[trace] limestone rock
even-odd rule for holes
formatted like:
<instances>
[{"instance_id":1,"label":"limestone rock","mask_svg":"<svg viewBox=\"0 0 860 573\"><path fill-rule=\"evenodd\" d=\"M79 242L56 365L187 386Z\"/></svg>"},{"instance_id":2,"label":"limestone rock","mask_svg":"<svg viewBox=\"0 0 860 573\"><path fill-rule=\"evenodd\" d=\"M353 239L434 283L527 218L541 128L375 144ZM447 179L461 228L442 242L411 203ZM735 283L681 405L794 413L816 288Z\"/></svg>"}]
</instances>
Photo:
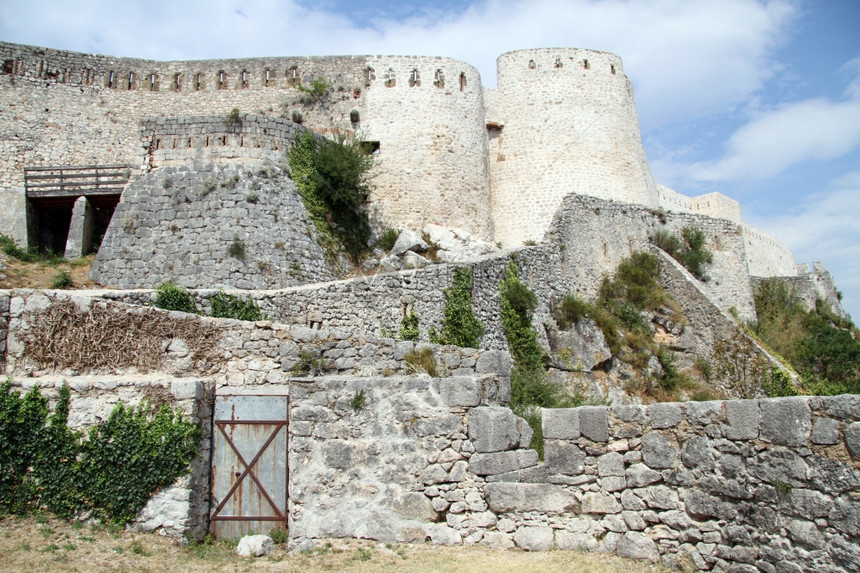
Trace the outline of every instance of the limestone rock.
<instances>
[{"instance_id":1,"label":"limestone rock","mask_svg":"<svg viewBox=\"0 0 860 573\"><path fill-rule=\"evenodd\" d=\"M257 557L265 555L274 547L274 542L268 535L248 535L240 539L236 550L238 555L242 557L248 557L253 556Z\"/></svg>"},{"instance_id":2,"label":"limestone rock","mask_svg":"<svg viewBox=\"0 0 860 573\"><path fill-rule=\"evenodd\" d=\"M660 554L656 545L652 539L647 535L637 532L626 532L618 542L616 550L619 556L635 559L645 559L655 563L659 560Z\"/></svg>"},{"instance_id":3,"label":"limestone rock","mask_svg":"<svg viewBox=\"0 0 860 573\"><path fill-rule=\"evenodd\" d=\"M414 251L423 252L429 249L427 243L423 240L419 234L409 229L401 231L394 246L389 253L394 256L398 256L402 255L408 251Z\"/></svg>"},{"instance_id":4,"label":"limestone rock","mask_svg":"<svg viewBox=\"0 0 860 573\"><path fill-rule=\"evenodd\" d=\"M519 548L528 551L538 551L551 549L553 545L554 536L552 527L520 527L514 536L514 541Z\"/></svg>"}]
</instances>

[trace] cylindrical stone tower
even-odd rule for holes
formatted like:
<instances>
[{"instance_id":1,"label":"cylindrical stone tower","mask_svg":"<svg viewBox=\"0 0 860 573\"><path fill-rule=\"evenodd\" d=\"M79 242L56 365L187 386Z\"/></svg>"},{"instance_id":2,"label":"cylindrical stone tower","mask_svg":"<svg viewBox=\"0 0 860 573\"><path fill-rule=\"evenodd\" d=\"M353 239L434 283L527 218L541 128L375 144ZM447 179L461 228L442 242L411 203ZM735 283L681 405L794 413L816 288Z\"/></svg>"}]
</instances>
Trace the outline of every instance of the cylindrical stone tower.
<instances>
[{"instance_id":1,"label":"cylindrical stone tower","mask_svg":"<svg viewBox=\"0 0 860 573\"><path fill-rule=\"evenodd\" d=\"M657 188L644 153L631 84L624 74L621 59L612 53L570 48L513 51L502 55L497 59L498 83L490 134L490 167L496 240L510 247L542 238L563 198L574 193L654 207L658 206Z\"/></svg>"}]
</instances>

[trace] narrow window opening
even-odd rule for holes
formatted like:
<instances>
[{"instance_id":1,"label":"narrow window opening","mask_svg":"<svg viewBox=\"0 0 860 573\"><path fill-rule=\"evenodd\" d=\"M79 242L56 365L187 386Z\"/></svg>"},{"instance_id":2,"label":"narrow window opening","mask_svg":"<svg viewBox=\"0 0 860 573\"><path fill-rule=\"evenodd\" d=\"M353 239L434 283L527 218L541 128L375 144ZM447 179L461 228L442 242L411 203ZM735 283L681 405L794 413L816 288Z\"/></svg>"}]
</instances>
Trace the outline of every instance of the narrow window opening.
<instances>
[{"instance_id":1,"label":"narrow window opening","mask_svg":"<svg viewBox=\"0 0 860 573\"><path fill-rule=\"evenodd\" d=\"M590 64L588 60L586 58L583 62L584 69L589 70L590 68Z\"/></svg>"},{"instance_id":2,"label":"narrow window opening","mask_svg":"<svg viewBox=\"0 0 860 573\"><path fill-rule=\"evenodd\" d=\"M265 71L264 84L267 88L269 85L271 77L271 73L270 69L267 68Z\"/></svg>"},{"instance_id":3,"label":"narrow window opening","mask_svg":"<svg viewBox=\"0 0 860 573\"><path fill-rule=\"evenodd\" d=\"M162 140L160 139L156 139L155 145L155 149L159 151L162 147Z\"/></svg>"},{"instance_id":4,"label":"narrow window opening","mask_svg":"<svg viewBox=\"0 0 860 573\"><path fill-rule=\"evenodd\" d=\"M410 74L410 86L412 87L416 86L420 86L420 77L418 69L414 68Z\"/></svg>"},{"instance_id":5,"label":"narrow window opening","mask_svg":"<svg viewBox=\"0 0 860 573\"><path fill-rule=\"evenodd\" d=\"M287 75L288 81L288 85L293 86L298 86L300 78L298 72L297 66L292 66L288 71Z\"/></svg>"},{"instance_id":6,"label":"narrow window opening","mask_svg":"<svg viewBox=\"0 0 860 573\"><path fill-rule=\"evenodd\" d=\"M375 71L373 68L369 67L367 68L366 69L366 77L367 85L374 80L375 80Z\"/></svg>"},{"instance_id":7,"label":"narrow window opening","mask_svg":"<svg viewBox=\"0 0 860 573\"><path fill-rule=\"evenodd\" d=\"M156 75L154 74L150 74L150 91L156 91Z\"/></svg>"},{"instance_id":8,"label":"narrow window opening","mask_svg":"<svg viewBox=\"0 0 860 573\"><path fill-rule=\"evenodd\" d=\"M616 74L616 69L614 64L611 64L610 67L611 74L614 75Z\"/></svg>"},{"instance_id":9,"label":"narrow window opening","mask_svg":"<svg viewBox=\"0 0 860 573\"><path fill-rule=\"evenodd\" d=\"M204 139L204 147L209 147L210 140L209 142L209 136L206 136Z\"/></svg>"},{"instance_id":10,"label":"narrow window opening","mask_svg":"<svg viewBox=\"0 0 860 573\"><path fill-rule=\"evenodd\" d=\"M443 88L445 83L444 74L441 69L437 69L435 73L434 85L438 88Z\"/></svg>"},{"instance_id":11,"label":"narrow window opening","mask_svg":"<svg viewBox=\"0 0 860 573\"><path fill-rule=\"evenodd\" d=\"M224 85L225 75L223 71L219 71L219 83L218 88L219 90L224 88Z\"/></svg>"},{"instance_id":12,"label":"narrow window opening","mask_svg":"<svg viewBox=\"0 0 860 573\"><path fill-rule=\"evenodd\" d=\"M15 65L15 61L12 59L6 59L3 63L3 72L9 74L10 74L14 73Z\"/></svg>"},{"instance_id":13,"label":"narrow window opening","mask_svg":"<svg viewBox=\"0 0 860 573\"><path fill-rule=\"evenodd\" d=\"M555 61L554 66L556 68L561 68L563 67L563 63L560 57L557 57Z\"/></svg>"},{"instance_id":14,"label":"narrow window opening","mask_svg":"<svg viewBox=\"0 0 860 573\"><path fill-rule=\"evenodd\" d=\"M173 86L175 91L177 91L177 92L181 90L181 75L180 73L176 73L174 77Z\"/></svg>"},{"instance_id":15,"label":"narrow window opening","mask_svg":"<svg viewBox=\"0 0 860 573\"><path fill-rule=\"evenodd\" d=\"M241 74L241 83L243 88L248 86L247 74L247 70L243 70Z\"/></svg>"},{"instance_id":16,"label":"narrow window opening","mask_svg":"<svg viewBox=\"0 0 860 573\"><path fill-rule=\"evenodd\" d=\"M195 91L198 91L202 89L202 74L197 72L195 80ZM207 145L208 147L208 142Z\"/></svg>"},{"instance_id":17,"label":"narrow window opening","mask_svg":"<svg viewBox=\"0 0 860 573\"><path fill-rule=\"evenodd\" d=\"M109 76L108 87L111 88L115 88L116 86L116 80L115 73L114 71L110 71Z\"/></svg>"},{"instance_id":18,"label":"narrow window opening","mask_svg":"<svg viewBox=\"0 0 860 573\"><path fill-rule=\"evenodd\" d=\"M385 72L385 87L392 87L396 85L395 71L391 68Z\"/></svg>"},{"instance_id":19,"label":"narrow window opening","mask_svg":"<svg viewBox=\"0 0 860 573\"><path fill-rule=\"evenodd\" d=\"M187 140L187 148L192 148L193 146L193 138L190 138L190 136Z\"/></svg>"},{"instance_id":20,"label":"narrow window opening","mask_svg":"<svg viewBox=\"0 0 860 573\"><path fill-rule=\"evenodd\" d=\"M461 71L459 78L460 87L460 91L463 91L467 85L466 73L462 72Z\"/></svg>"},{"instance_id":21,"label":"narrow window opening","mask_svg":"<svg viewBox=\"0 0 860 573\"><path fill-rule=\"evenodd\" d=\"M134 81L134 72L130 72L128 78L127 90L131 90L133 89Z\"/></svg>"},{"instance_id":22,"label":"narrow window opening","mask_svg":"<svg viewBox=\"0 0 860 573\"><path fill-rule=\"evenodd\" d=\"M528 66L529 69L536 69L536 64L534 60L533 59L529 61Z\"/></svg>"}]
</instances>

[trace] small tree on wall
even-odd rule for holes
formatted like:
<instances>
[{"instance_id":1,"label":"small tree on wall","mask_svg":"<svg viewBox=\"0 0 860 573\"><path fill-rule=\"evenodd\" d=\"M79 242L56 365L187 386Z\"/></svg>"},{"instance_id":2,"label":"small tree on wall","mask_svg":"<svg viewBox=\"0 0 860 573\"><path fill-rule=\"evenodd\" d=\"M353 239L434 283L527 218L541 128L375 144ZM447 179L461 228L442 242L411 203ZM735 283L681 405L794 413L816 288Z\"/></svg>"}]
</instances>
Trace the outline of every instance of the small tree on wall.
<instances>
[{"instance_id":1,"label":"small tree on wall","mask_svg":"<svg viewBox=\"0 0 860 573\"><path fill-rule=\"evenodd\" d=\"M369 220L365 207L372 187L374 156L366 153L357 136L337 133L334 140L319 138L310 133L306 133L295 141L288 154L289 165L305 207L310 214L321 240L321 244L331 258L336 258L338 250L343 249L354 263L358 262L367 250L371 232Z\"/></svg>"}]
</instances>

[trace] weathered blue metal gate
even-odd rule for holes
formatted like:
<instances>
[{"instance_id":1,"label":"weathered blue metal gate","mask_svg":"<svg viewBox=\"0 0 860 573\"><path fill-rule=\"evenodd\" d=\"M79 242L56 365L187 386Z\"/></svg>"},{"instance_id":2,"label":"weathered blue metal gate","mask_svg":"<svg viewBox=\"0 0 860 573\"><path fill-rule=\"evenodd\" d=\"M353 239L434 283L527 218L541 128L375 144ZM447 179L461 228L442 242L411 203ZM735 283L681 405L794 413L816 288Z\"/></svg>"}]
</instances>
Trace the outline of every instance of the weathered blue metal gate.
<instances>
[{"instance_id":1,"label":"weathered blue metal gate","mask_svg":"<svg viewBox=\"0 0 860 573\"><path fill-rule=\"evenodd\" d=\"M277 526L286 529L288 514L288 426L289 396L216 396L213 430L212 495L211 533L218 538L236 538L248 534L265 533Z\"/></svg>"}]
</instances>

